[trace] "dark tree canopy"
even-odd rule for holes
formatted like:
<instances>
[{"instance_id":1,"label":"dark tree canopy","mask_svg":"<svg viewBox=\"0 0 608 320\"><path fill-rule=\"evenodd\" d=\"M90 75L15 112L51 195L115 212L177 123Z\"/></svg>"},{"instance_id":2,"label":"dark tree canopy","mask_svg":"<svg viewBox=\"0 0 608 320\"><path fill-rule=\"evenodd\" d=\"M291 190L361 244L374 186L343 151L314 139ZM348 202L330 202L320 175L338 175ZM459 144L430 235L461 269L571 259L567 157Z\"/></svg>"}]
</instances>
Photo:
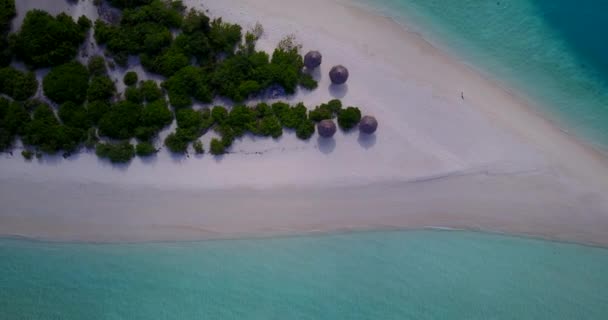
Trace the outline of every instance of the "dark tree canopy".
<instances>
[{"instance_id":1,"label":"dark tree canopy","mask_svg":"<svg viewBox=\"0 0 608 320\"><path fill-rule=\"evenodd\" d=\"M135 136L135 131L139 126L141 113L143 109L141 105L128 101L121 101L111 106L110 110L102 116L99 122L99 129L101 135L116 139L127 139Z\"/></svg>"},{"instance_id":2,"label":"dark tree canopy","mask_svg":"<svg viewBox=\"0 0 608 320\"><path fill-rule=\"evenodd\" d=\"M145 141L137 144L136 149L136 154L141 157L145 157L150 156L156 153L158 151L157 150L152 143Z\"/></svg>"},{"instance_id":3,"label":"dark tree canopy","mask_svg":"<svg viewBox=\"0 0 608 320\"><path fill-rule=\"evenodd\" d=\"M87 91L89 87L89 73L87 68L78 62L73 61L53 68L45 77L43 81L43 87L45 95L54 102L59 103L70 101L77 103L83 103L87 97Z\"/></svg>"},{"instance_id":4,"label":"dark tree canopy","mask_svg":"<svg viewBox=\"0 0 608 320\"><path fill-rule=\"evenodd\" d=\"M353 128L358 124L361 119L361 113L358 107L349 107L339 112L338 117L338 124L343 130L347 131Z\"/></svg>"},{"instance_id":5,"label":"dark tree canopy","mask_svg":"<svg viewBox=\"0 0 608 320\"><path fill-rule=\"evenodd\" d=\"M114 96L116 92L116 88L114 82L107 76L97 76L92 78L87 93L87 97L88 101L95 101L99 100L108 101Z\"/></svg>"},{"instance_id":6,"label":"dark tree canopy","mask_svg":"<svg viewBox=\"0 0 608 320\"><path fill-rule=\"evenodd\" d=\"M212 155L216 155L216 156L224 154L226 152L225 147L223 143L220 139L214 138L213 138L210 143L210 152Z\"/></svg>"},{"instance_id":7,"label":"dark tree canopy","mask_svg":"<svg viewBox=\"0 0 608 320\"><path fill-rule=\"evenodd\" d=\"M295 93L298 86L313 90L318 84L310 75L303 72L304 62L299 46L292 37L286 37L271 54L255 49L261 32L255 30L243 33L241 26L225 22L220 18L212 19L203 12L195 10L186 11L181 1L169 0L108 0L111 5L123 9L120 21L109 23L99 19L95 23L95 39L106 49L105 56L91 56L86 66L74 61L78 48L83 42L92 23L85 16L75 20L63 13L55 17L39 9L27 13L21 30L11 38L10 45L7 36L11 19L15 16L13 0L0 0L0 66L10 63L13 53L31 67L53 67L42 82L44 94L58 105L56 114L52 107L37 100L29 100L37 91L38 85L34 73L25 73L12 68L0 68L0 92L15 100L0 98L0 150L10 149L17 136L21 136L28 152L37 155L62 151L68 154L84 146L96 149L96 154L113 162L128 163L135 155L146 156L157 152L153 142L161 130L177 119L177 129L164 140L164 145L174 153L186 153L191 143L196 153L205 153L199 137L212 129L221 137L212 139L209 148L213 155L226 154L234 142L246 134L266 137L279 138L286 132L304 140L310 139L316 128L314 123L338 117L339 126L347 130L357 125L361 117L359 109L352 107L343 110L340 100L332 100L309 111L302 103L292 105L282 102L247 106L243 102L252 97L266 98ZM116 64L126 66L130 56L138 56L142 66L148 71L166 77L160 87L155 80L140 80L135 72L128 72L122 80L127 85L122 98L116 94L116 85L109 76L107 66L114 70ZM227 98L237 103L234 107L191 108L194 102L211 103L216 97ZM139 140L136 147L128 142L132 138ZM109 138L112 142L99 143L99 138Z\"/></svg>"},{"instance_id":8,"label":"dark tree canopy","mask_svg":"<svg viewBox=\"0 0 608 320\"><path fill-rule=\"evenodd\" d=\"M14 99L20 101L26 100L34 95L38 88L38 81L37 81L34 73L30 72L25 73L10 67L0 68L0 93L5 94Z\"/></svg>"},{"instance_id":9,"label":"dark tree canopy","mask_svg":"<svg viewBox=\"0 0 608 320\"><path fill-rule=\"evenodd\" d=\"M91 57L88 62L88 67L89 73L93 76L97 76L106 75L107 73L107 69L105 59L101 56L97 55Z\"/></svg>"},{"instance_id":10,"label":"dark tree canopy","mask_svg":"<svg viewBox=\"0 0 608 320\"><path fill-rule=\"evenodd\" d=\"M95 21L95 38L99 44L105 44L117 63L126 66L128 55L141 55L142 65L156 72L161 69L156 64L156 60L170 47L173 40L171 29L179 28L182 24L182 16L184 8L180 1L168 1L155 0L142 3L132 3L125 6L129 8L124 10L120 25L111 25L101 20ZM131 5L142 5L137 7Z\"/></svg>"},{"instance_id":11,"label":"dark tree canopy","mask_svg":"<svg viewBox=\"0 0 608 320\"><path fill-rule=\"evenodd\" d=\"M127 86L132 86L136 84L137 84L138 78L138 77L137 73L133 71L130 71L126 73L123 79L124 84Z\"/></svg>"},{"instance_id":12,"label":"dark tree canopy","mask_svg":"<svg viewBox=\"0 0 608 320\"><path fill-rule=\"evenodd\" d=\"M87 105L87 110L88 120L91 124L96 125L98 124L100 120L104 115L110 111L111 107L110 102L106 101L101 101L90 101Z\"/></svg>"},{"instance_id":13,"label":"dark tree canopy","mask_svg":"<svg viewBox=\"0 0 608 320\"><path fill-rule=\"evenodd\" d=\"M91 126L91 121L87 112L87 110L83 105L79 105L73 102L68 101L60 106L58 114L60 119L65 125L77 128L83 129L87 129Z\"/></svg>"},{"instance_id":14,"label":"dark tree canopy","mask_svg":"<svg viewBox=\"0 0 608 320\"><path fill-rule=\"evenodd\" d=\"M0 67L8 66L11 63L12 53L9 46L8 36L13 18L16 16L16 11L15 4L14 0L0 0Z\"/></svg>"},{"instance_id":15,"label":"dark tree canopy","mask_svg":"<svg viewBox=\"0 0 608 320\"><path fill-rule=\"evenodd\" d=\"M98 157L103 158L109 159L113 163L126 163L130 161L134 158L135 154L135 147L127 141L116 143L117 144L109 143L98 143L96 146L96 153Z\"/></svg>"},{"instance_id":16,"label":"dark tree canopy","mask_svg":"<svg viewBox=\"0 0 608 320\"><path fill-rule=\"evenodd\" d=\"M68 153L76 151L78 147L84 140L86 136L84 130L64 125L59 122L50 106L41 103L33 112L32 120L26 124L24 133L22 137L24 144L35 147L48 154L54 154L62 150Z\"/></svg>"},{"instance_id":17,"label":"dark tree canopy","mask_svg":"<svg viewBox=\"0 0 608 320\"><path fill-rule=\"evenodd\" d=\"M207 84L208 82L206 74L204 73L202 69L194 66L189 66L182 69L173 76L163 83L163 87L168 91L169 100L171 105L175 108L181 108L191 106L193 102L191 97L203 102L211 102L212 98L212 94L210 89Z\"/></svg>"},{"instance_id":18,"label":"dark tree canopy","mask_svg":"<svg viewBox=\"0 0 608 320\"><path fill-rule=\"evenodd\" d=\"M10 31L10 25L12 20L17 14L14 0L0 0L0 32L4 33Z\"/></svg>"},{"instance_id":19,"label":"dark tree canopy","mask_svg":"<svg viewBox=\"0 0 608 320\"><path fill-rule=\"evenodd\" d=\"M15 139L16 135L23 133L25 127L30 120L30 117L27 111L22 104L15 102L11 102L7 99L0 97L0 152L11 148Z\"/></svg>"},{"instance_id":20,"label":"dark tree canopy","mask_svg":"<svg viewBox=\"0 0 608 320\"><path fill-rule=\"evenodd\" d=\"M84 23L79 24L73 21L71 17L64 13L59 14L55 18L45 11L37 10L32 10L27 13L20 31L14 37L13 43L15 54L28 65L36 68L60 65L69 61L75 57L79 46L85 39L86 33L88 29Z\"/></svg>"}]
</instances>

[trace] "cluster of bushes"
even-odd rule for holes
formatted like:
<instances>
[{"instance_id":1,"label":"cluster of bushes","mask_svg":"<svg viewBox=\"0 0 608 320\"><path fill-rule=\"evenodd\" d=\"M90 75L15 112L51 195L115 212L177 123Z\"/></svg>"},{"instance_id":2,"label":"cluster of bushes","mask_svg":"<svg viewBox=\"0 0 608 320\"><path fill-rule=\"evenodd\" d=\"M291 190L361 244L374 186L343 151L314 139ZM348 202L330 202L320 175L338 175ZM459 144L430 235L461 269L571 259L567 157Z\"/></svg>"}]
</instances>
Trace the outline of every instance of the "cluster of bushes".
<instances>
[{"instance_id":1,"label":"cluster of bushes","mask_svg":"<svg viewBox=\"0 0 608 320\"><path fill-rule=\"evenodd\" d=\"M8 36L13 18L16 16L16 9L14 0L0 0L0 67L4 67L9 65L11 61L12 56L9 44Z\"/></svg>"},{"instance_id":2,"label":"cluster of bushes","mask_svg":"<svg viewBox=\"0 0 608 320\"><path fill-rule=\"evenodd\" d=\"M248 133L258 136L277 138L283 135L283 128L294 130L297 137L303 140L309 139L315 132L314 122L309 118L307 109L302 103L292 106L283 102L277 102L271 105L260 103L253 107L238 105L229 110L221 106L196 111L188 108L178 110L176 115L178 127L176 132L170 134L165 141L165 145L174 153L186 153L189 143L194 142L194 148L197 153L202 153L203 147L197 139L212 127L222 137L211 139L210 152L215 155L223 155L236 139Z\"/></svg>"},{"instance_id":3,"label":"cluster of bushes","mask_svg":"<svg viewBox=\"0 0 608 320\"><path fill-rule=\"evenodd\" d=\"M108 77L104 59L100 57L91 57L87 67L74 61L54 67L43 80L43 87L46 97L59 105L57 115L49 105L33 100L22 102L0 99L0 149L5 150L11 147L16 136L20 135L25 145L45 153L52 154L62 151L68 154L75 151L83 145L92 148L98 143L98 134L111 139L126 140L135 137L141 141L136 150L138 155L149 155L156 152L151 141L162 128L170 124L173 119L173 113L169 108L160 87L153 81L143 81L138 84L132 83L125 95L127 99L115 101L116 88L114 82ZM32 83L25 80L14 80L18 77L28 79L32 76L9 68L0 69L0 82L0 92L5 93L17 100L31 96L38 86L34 78ZM99 143L96 149L97 154L114 162L128 161L130 153L126 143ZM17 93L26 91L22 88L28 88L27 93Z\"/></svg>"},{"instance_id":4,"label":"cluster of bushes","mask_svg":"<svg viewBox=\"0 0 608 320\"><path fill-rule=\"evenodd\" d=\"M95 38L99 44L105 44L117 64L126 66L129 55L141 55L142 60L148 60L161 55L173 42L171 30L181 27L184 6L178 1L167 1L155 0L144 3L140 1L124 1L116 4L125 6L120 24L112 25L100 20L95 21ZM143 5L136 7L137 3Z\"/></svg>"},{"instance_id":5,"label":"cluster of bushes","mask_svg":"<svg viewBox=\"0 0 608 320\"><path fill-rule=\"evenodd\" d=\"M200 110L186 109L181 109L176 112L176 118L178 127L174 133L169 134L165 140L165 144L170 151L176 153L186 153L189 143L194 141L204 134L210 127L214 125L215 121L212 117L211 112L207 109Z\"/></svg>"},{"instance_id":6,"label":"cluster of bushes","mask_svg":"<svg viewBox=\"0 0 608 320\"><path fill-rule=\"evenodd\" d=\"M347 131L355 127L361 121L361 113L359 108L350 106L344 109L340 100L335 99L320 105L311 110L309 116L312 121L319 122L328 119L333 119L337 117L338 124L342 130Z\"/></svg>"},{"instance_id":7,"label":"cluster of bushes","mask_svg":"<svg viewBox=\"0 0 608 320\"><path fill-rule=\"evenodd\" d=\"M12 102L5 98L0 97L0 151L10 150L17 135L24 133L25 125L30 121L30 117L27 111L22 104L14 101Z\"/></svg>"},{"instance_id":8,"label":"cluster of bushes","mask_svg":"<svg viewBox=\"0 0 608 320\"><path fill-rule=\"evenodd\" d=\"M160 130L171 123L173 119L173 114L164 99L160 98L153 100L146 100L144 105L142 101L136 102L129 100L122 100L111 105L107 111L100 117L98 125L100 135L115 139L129 139L135 137L143 141L148 141L153 139ZM142 92L142 88L136 88L139 97L146 97Z\"/></svg>"},{"instance_id":9,"label":"cluster of bushes","mask_svg":"<svg viewBox=\"0 0 608 320\"><path fill-rule=\"evenodd\" d=\"M209 17L202 12L192 10L186 13L181 1L165 0L108 0L112 5L124 9L120 24L112 25L100 20L95 22L95 37L100 44L105 44L108 52L117 63L125 65L130 55L138 55L145 69L168 77L160 86L154 81L139 81L136 72L126 72L123 81L127 85L123 97L118 97L114 81L109 77L105 57L92 56L86 65L72 60L92 23L83 16L76 22L65 13L54 17L44 11L34 10L27 13L21 31L11 36L10 49L31 68L52 67L41 83L45 96L58 106L56 112L51 106L36 100L28 100L37 92L38 84L33 73L19 71L10 67L0 68L0 92L14 100L0 98L0 150L10 149L17 135L21 137L26 147L23 157L42 156L42 152L52 154L62 151L68 154L84 146L95 149L96 154L113 162L127 162L136 156L148 156L157 152L153 142L159 131L167 126L176 118L178 128L165 139L164 144L172 152L185 153L191 143L197 154L205 153L200 137L212 128L221 137L210 140L209 152L215 155L225 154L235 140L248 133L258 136L280 138L284 129L293 130L299 139L308 140L315 133L315 121L337 118L341 129L349 130L359 122L362 113L355 107L342 108L340 100L333 100L310 111L301 103L294 105L278 102L272 104L260 103L252 107L237 105L229 110L220 106L198 110L190 108L195 100L209 104L218 95L239 103L276 85L289 94L294 93L298 85L313 90L317 85L316 81L302 72L303 64L300 48L291 36L284 39L271 55L255 49L255 45L262 32L261 26L244 34L240 26ZM14 14L14 0L0 0L0 30L4 39ZM129 142L134 138L138 140L136 145ZM106 138L105 142L99 142L100 137Z\"/></svg>"},{"instance_id":10,"label":"cluster of bushes","mask_svg":"<svg viewBox=\"0 0 608 320\"><path fill-rule=\"evenodd\" d=\"M79 46L85 40L86 34L91 26L91 21L84 16L81 16L76 23L71 17L64 13L59 14L55 17L44 11L40 10L32 10L27 13L20 31L12 36L10 40L12 49L18 58L23 61L29 66L35 68L54 66L65 63L73 59L77 52Z\"/></svg>"},{"instance_id":11,"label":"cluster of bushes","mask_svg":"<svg viewBox=\"0 0 608 320\"><path fill-rule=\"evenodd\" d=\"M15 100L22 101L27 100L35 94L38 88L38 84L34 72L22 72L11 67L6 67L4 68L0 68L0 93L5 94Z\"/></svg>"},{"instance_id":12,"label":"cluster of bushes","mask_svg":"<svg viewBox=\"0 0 608 320\"><path fill-rule=\"evenodd\" d=\"M43 89L45 96L54 102L60 104L69 101L77 103L83 103L87 98L87 92L89 88L89 81L90 75L88 70L85 66L78 62L72 61L53 68L43 79Z\"/></svg>"},{"instance_id":13,"label":"cluster of bushes","mask_svg":"<svg viewBox=\"0 0 608 320\"><path fill-rule=\"evenodd\" d=\"M132 144L127 141L124 141L119 143L98 143L96 146L96 155L101 158L109 159L113 163L126 163L133 159L136 152L135 148Z\"/></svg>"},{"instance_id":14,"label":"cluster of bushes","mask_svg":"<svg viewBox=\"0 0 608 320\"><path fill-rule=\"evenodd\" d=\"M49 105L36 100L31 100L24 102L10 101L0 97L0 151L10 150L17 135L21 136L22 141L26 145L48 154L55 154L59 151L63 151L68 154L75 151L89 138L87 130L87 119L82 107L69 102L61 106L59 113L61 122Z\"/></svg>"},{"instance_id":15,"label":"cluster of bushes","mask_svg":"<svg viewBox=\"0 0 608 320\"><path fill-rule=\"evenodd\" d=\"M138 55L142 64L147 70L170 78L162 85L168 92L171 105L177 108L191 106L194 99L208 103L217 95L229 98L236 102L241 102L253 95L258 94L274 85L280 86L289 94L293 93L298 85L311 89L317 88L316 81L302 72L303 62L298 46L291 42L285 42L274 51L271 58L266 52L256 51L255 44L260 32L248 32L243 36L242 28L238 25L224 22L221 18L211 19L201 11L191 10L184 15L184 8L180 1L149 0L151 1L112 1L113 4L124 9L123 16L119 25L112 25L101 20L95 21L95 37L100 44L105 44L109 52L118 64L125 66L129 55ZM173 36L171 31L178 29L177 36ZM191 65L191 61L196 61L196 65Z\"/></svg>"}]
</instances>

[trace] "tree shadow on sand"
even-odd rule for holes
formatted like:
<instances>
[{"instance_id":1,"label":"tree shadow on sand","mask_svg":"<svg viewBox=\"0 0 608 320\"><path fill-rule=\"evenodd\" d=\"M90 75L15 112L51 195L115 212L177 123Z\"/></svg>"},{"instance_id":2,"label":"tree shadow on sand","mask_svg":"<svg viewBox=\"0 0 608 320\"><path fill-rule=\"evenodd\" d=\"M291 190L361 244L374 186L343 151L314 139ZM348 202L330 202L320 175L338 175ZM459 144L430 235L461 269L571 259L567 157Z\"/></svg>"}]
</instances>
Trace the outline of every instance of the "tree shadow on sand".
<instances>
[{"instance_id":1,"label":"tree shadow on sand","mask_svg":"<svg viewBox=\"0 0 608 320\"><path fill-rule=\"evenodd\" d=\"M376 143L377 137L375 133L371 134L359 133L358 142L363 148L368 149L372 148Z\"/></svg>"},{"instance_id":2,"label":"tree shadow on sand","mask_svg":"<svg viewBox=\"0 0 608 320\"><path fill-rule=\"evenodd\" d=\"M336 98L337 99L341 99L345 97L348 91L348 85L346 84L339 85L333 84L332 83L329 87L329 91L332 97Z\"/></svg>"},{"instance_id":3,"label":"tree shadow on sand","mask_svg":"<svg viewBox=\"0 0 608 320\"><path fill-rule=\"evenodd\" d=\"M324 154L328 154L332 153L335 149L336 145L336 142L334 138L328 138L318 137L317 141L318 147L319 150Z\"/></svg>"}]
</instances>

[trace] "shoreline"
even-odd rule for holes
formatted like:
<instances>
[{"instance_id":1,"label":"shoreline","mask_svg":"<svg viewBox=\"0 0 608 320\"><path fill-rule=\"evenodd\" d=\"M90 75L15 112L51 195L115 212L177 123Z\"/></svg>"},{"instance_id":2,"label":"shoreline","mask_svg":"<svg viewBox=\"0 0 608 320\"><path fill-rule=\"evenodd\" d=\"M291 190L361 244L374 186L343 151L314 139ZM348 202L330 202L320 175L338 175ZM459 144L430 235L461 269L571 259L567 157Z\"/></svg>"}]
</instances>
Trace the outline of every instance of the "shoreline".
<instances>
[{"instance_id":1,"label":"shoreline","mask_svg":"<svg viewBox=\"0 0 608 320\"><path fill-rule=\"evenodd\" d=\"M264 235L245 237L235 237L213 238L194 240L181 240L169 241L161 240L139 241L103 242L105 241L67 241L39 238L16 235L0 235L0 242L5 241L9 241L46 244L53 245L89 245L93 246L116 245L120 246L125 245L184 244L219 241L220 242L236 241L259 240L270 240L286 238L287 239L292 238L325 237L356 234L393 233L426 232L432 233L445 232L450 232L485 235L516 239L529 240L582 247L608 250L608 246L600 244L588 243L548 238L531 235L506 233L493 231L427 226L429 227L411 228L392 228L361 230L338 230L327 232L319 232L315 231L277 235Z\"/></svg>"},{"instance_id":2,"label":"shoreline","mask_svg":"<svg viewBox=\"0 0 608 320\"><path fill-rule=\"evenodd\" d=\"M151 163L135 162L126 170L105 167L85 154L73 160L58 160L55 164L25 163L18 155L10 159L0 156L0 201L16 212L0 212L0 235L12 233L37 238L122 242L132 240L200 240L209 236L237 235L292 234L318 229L327 233L341 230L416 229L428 225L608 246L608 200L602 191L608 189L608 158L536 112L525 97L425 40L423 36L407 30L393 19L331 1L315 0L313 6L326 6L315 18L298 10L307 5L292 0L280 1L211 0L204 2L213 15L248 26L258 19L268 31L258 45L264 49L271 48L285 34L294 33L307 49L319 48L325 57L318 91L298 93L291 101L301 100L312 106L336 96L327 90L328 79L322 75L333 64L345 62L354 73L342 98L347 105L359 104L377 116L381 126L372 146L364 147L353 134L339 133L330 153L320 152L319 141L297 142L291 133L277 142L244 138L234 148L243 153L271 147L276 150L263 155L231 154L218 161L209 157L175 160L165 151ZM460 92L480 92L460 100ZM336 16L337 23L326 20L327 16Z\"/></svg>"}]
</instances>

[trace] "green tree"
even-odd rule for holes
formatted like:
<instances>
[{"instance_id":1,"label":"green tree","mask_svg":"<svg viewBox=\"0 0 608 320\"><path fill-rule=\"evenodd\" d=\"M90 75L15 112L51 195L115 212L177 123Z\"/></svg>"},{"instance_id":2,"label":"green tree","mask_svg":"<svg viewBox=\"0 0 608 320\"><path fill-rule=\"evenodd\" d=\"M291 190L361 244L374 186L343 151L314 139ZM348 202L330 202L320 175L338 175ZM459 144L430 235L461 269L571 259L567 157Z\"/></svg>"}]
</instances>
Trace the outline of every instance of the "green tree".
<instances>
[{"instance_id":1,"label":"green tree","mask_svg":"<svg viewBox=\"0 0 608 320\"><path fill-rule=\"evenodd\" d=\"M32 159L34 155L33 152L32 152L28 150L23 150L22 153L21 153L25 160L29 160L28 161Z\"/></svg>"},{"instance_id":2,"label":"green tree","mask_svg":"<svg viewBox=\"0 0 608 320\"><path fill-rule=\"evenodd\" d=\"M45 77L43 81L43 87L45 95L54 102L59 103L70 101L80 104L86 100L86 96L89 85L89 73L86 67L78 62L73 61L53 68Z\"/></svg>"},{"instance_id":3,"label":"green tree","mask_svg":"<svg viewBox=\"0 0 608 320\"><path fill-rule=\"evenodd\" d=\"M195 151L195 153L200 155L203 154L204 154L204 148L202 142L199 140L198 140L193 143L193 147Z\"/></svg>"},{"instance_id":4,"label":"green tree","mask_svg":"<svg viewBox=\"0 0 608 320\"><path fill-rule=\"evenodd\" d=\"M76 128L84 129L88 129L91 125L90 117L87 113L87 109L83 106L70 101L64 103L60 106L58 114L63 124Z\"/></svg>"},{"instance_id":5,"label":"green tree","mask_svg":"<svg viewBox=\"0 0 608 320\"><path fill-rule=\"evenodd\" d=\"M37 81L34 73L30 72L25 73L11 67L0 68L0 92L7 95L16 100L21 101L25 100L33 96L36 92L38 88L38 81Z\"/></svg>"},{"instance_id":6,"label":"green tree","mask_svg":"<svg viewBox=\"0 0 608 320\"><path fill-rule=\"evenodd\" d=\"M60 124L53 111L47 104L41 104L34 110L32 119L25 127L22 137L24 144L33 146L38 148L43 152L53 154L61 150L70 153L77 150L78 146L84 141L86 135L84 130Z\"/></svg>"},{"instance_id":7,"label":"green tree","mask_svg":"<svg viewBox=\"0 0 608 320\"><path fill-rule=\"evenodd\" d=\"M127 141L124 141L116 144L110 143L98 143L96 147L96 153L98 157L103 158L109 159L113 163L126 163L130 161L134 158L135 154L135 147Z\"/></svg>"},{"instance_id":8,"label":"green tree","mask_svg":"<svg viewBox=\"0 0 608 320\"><path fill-rule=\"evenodd\" d=\"M110 111L103 115L99 122L99 130L101 135L116 139L127 139L135 136L135 129L139 127L142 109L141 105L127 101L121 101L111 106Z\"/></svg>"},{"instance_id":9,"label":"green tree","mask_svg":"<svg viewBox=\"0 0 608 320\"><path fill-rule=\"evenodd\" d=\"M163 93L156 82L152 80L146 80L148 81L143 81L140 86L140 90L142 94L142 98L147 102L152 102L160 99L163 98Z\"/></svg>"},{"instance_id":10,"label":"green tree","mask_svg":"<svg viewBox=\"0 0 608 320\"><path fill-rule=\"evenodd\" d=\"M85 39L86 33L89 28L85 25L80 25L73 21L71 17L64 13L59 14L55 18L45 11L39 10L32 10L27 13L20 31L14 36L13 47L18 58L22 60L28 65L36 68L60 65L69 61L75 57L79 46Z\"/></svg>"},{"instance_id":11,"label":"green tree","mask_svg":"<svg viewBox=\"0 0 608 320\"><path fill-rule=\"evenodd\" d=\"M174 153L181 154L186 153L190 140L187 132L178 128L177 131L168 135L165 140L165 145L170 151Z\"/></svg>"},{"instance_id":12,"label":"green tree","mask_svg":"<svg viewBox=\"0 0 608 320\"><path fill-rule=\"evenodd\" d=\"M11 148L15 139L17 134L22 134L26 125L30 121L30 117L27 111L21 103L11 102L4 98L0 97L0 152Z\"/></svg>"},{"instance_id":13,"label":"green tree","mask_svg":"<svg viewBox=\"0 0 608 320\"><path fill-rule=\"evenodd\" d=\"M127 87L124 93L124 96L126 100L134 103L141 104L143 101L143 95L140 89L134 86L130 86L132 87Z\"/></svg>"},{"instance_id":14,"label":"green tree","mask_svg":"<svg viewBox=\"0 0 608 320\"><path fill-rule=\"evenodd\" d=\"M225 149L224 143L219 139L215 138L213 138L210 143L210 153L215 156L222 155L226 152Z\"/></svg>"},{"instance_id":15,"label":"green tree","mask_svg":"<svg viewBox=\"0 0 608 320\"><path fill-rule=\"evenodd\" d=\"M110 102L106 101L101 101L92 101L87 104L87 113L90 124L97 125L103 116L110 111L111 107Z\"/></svg>"},{"instance_id":16,"label":"green tree","mask_svg":"<svg viewBox=\"0 0 608 320\"><path fill-rule=\"evenodd\" d=\"M296 129L296 135L299 139L303 140L307 140L314 134L315 130L315 126L313 122L314 121L306 120L299 123Z\"/></svg>"},{"instance_id":17,"label":"green tree","mask_svg":"<svg viewBox=\"0 0 608 320\"><path fill-rule=\"evenodd\" d=\"M88 101L93 101L100 100L107 101L111 99L116 93L116 88L114 82L107 76L96 76L92 78L92 79L87 92L87 97Z\"/></svg>"},{"instance_id":18,"label":"green tree","mask_svg":"<svg viewBox=\"0 0 608 320\"><path fill-rule=\"evenodd\" d=\"M105 60L102 56L96 55L90 58L88 62L88 68L90 75L95 76L102 76L107 74L107 69Z\"/></svg>"},{"instance_id":19,"label":"green tree","mask_svg":"<svg viewBox=\"0 0 608 320\"><path fill-rule=\"evenodd\" d=\"M163 87L168 91L169 101L174 108L182 108L191 106L193 102L191 98L192 97L202 102L208 103L212 101L212 92L209 87L207 77L201 68L198 68L191 65L180 70L166 81L163 83Z\"/></svg>"},{"instance_id":20,"label":"green tree","mask_svg":"<svg viewBox=\"0 0 608 320\"><path fill-rule=\"evenodd\" d=\"M343 130L347 131L353 128L360 122L361 118L361 113L358 107L349 107L339 112L338 117L338 124Z\"/></svg>"},{"instance_id":21,"label":"green tree","mask_svg":"<svg viewBox=\"0 0 608 320\"><path fill-rule=\"evenodd\" d=\"M126 73L123 79L124 84L128 86L132 86L136 85L138 80L138 76L136 72L132 71L130 71Z\"/></svg>"},{"instance_id":22,"label":"green tree","mask_svg":"<svg viewBox=\"0 0 608 320\"><path fill-rule=\"evenodd\" d=\"M136 154L141 157L146 157L154 154L158 151L157 150L152 143L148 142L141 142L137 144L136 149Z\"/></svg>"},{"instance_id":23,"label":"green tree","mask_svg":"<svg viewBox=\"0 0 608 320\"><path fill-rule=\"evenodd\" d=\"M259 133L263 136L271 136L276 139L280 137L283 133L283 129L278 118L274 115L270 115L262 118L259 122Z\"/></svg>"}]
</instances>

